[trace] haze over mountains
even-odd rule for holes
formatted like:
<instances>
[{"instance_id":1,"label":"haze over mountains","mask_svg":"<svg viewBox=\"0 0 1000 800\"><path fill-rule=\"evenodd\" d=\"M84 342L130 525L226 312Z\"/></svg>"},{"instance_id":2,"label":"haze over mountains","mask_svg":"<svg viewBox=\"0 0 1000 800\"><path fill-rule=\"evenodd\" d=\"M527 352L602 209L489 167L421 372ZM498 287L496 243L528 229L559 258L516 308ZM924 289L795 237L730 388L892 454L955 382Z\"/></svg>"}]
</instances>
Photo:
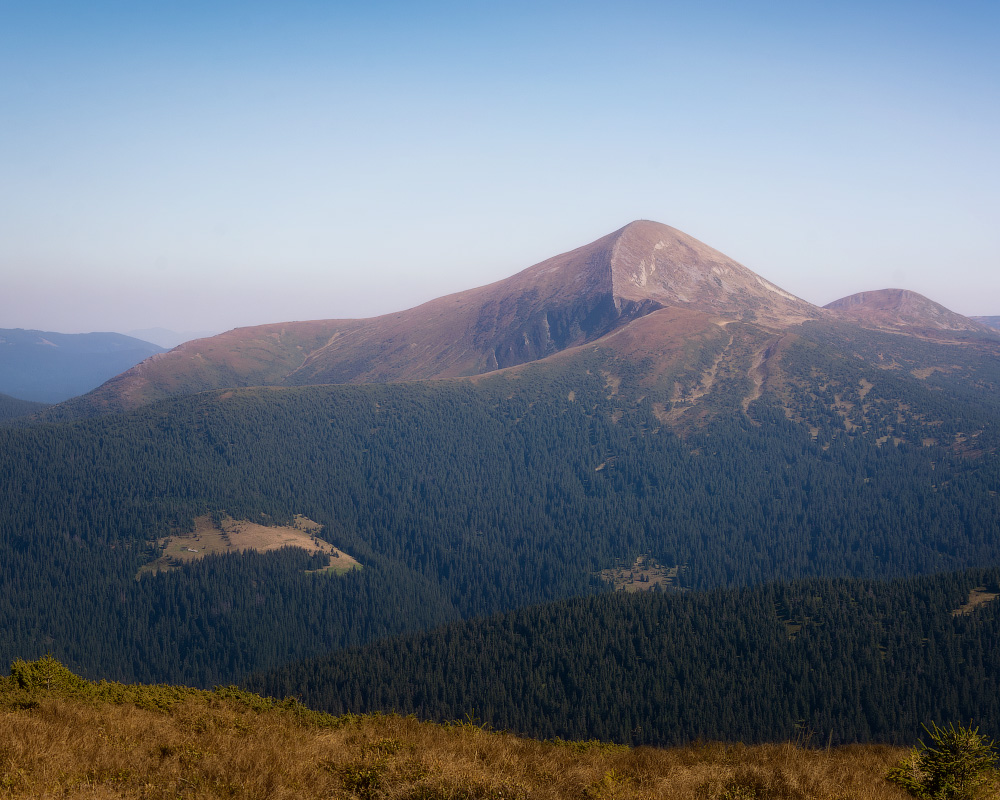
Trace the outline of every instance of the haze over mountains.
<instances>
[{"instance_id":1,"label":"haze over mountains","mask_svg":"<svg viewBox=\"0 0 1000 800\"><path fill-rule=\"evenodd\" d=\"M783 290L719 252L674 228L650 221L636 221L584 247L553 257L497 283L449 295L404 311L371 318L281 323L236 329L220 335L189 342L136 366L60 412L68 415L134 407L163 397L225 387L405 381L473 376L544 359L582 345L599 343L628 357L656 352L660 359L692 336L716 337L731 322L751 323L757 332L775 334L810 322L841 321L873 329L946 339L996 337L996 332L909 291L866 292L819 308Z\"/></svg>"},{"instance_id":2,"label":"haze over mountains","mask_svg":"<svg viewBox=\"0 0 1000 800\"><path fill-rule=\"evenodd\" d=\"M35 330L13 329L0 329L0 392L22 400L49 403L56 403L89 391L103 382L154 354L162 352L163 348L149 342L116 333L67 334Z\"/></svg>"}]
</instances>

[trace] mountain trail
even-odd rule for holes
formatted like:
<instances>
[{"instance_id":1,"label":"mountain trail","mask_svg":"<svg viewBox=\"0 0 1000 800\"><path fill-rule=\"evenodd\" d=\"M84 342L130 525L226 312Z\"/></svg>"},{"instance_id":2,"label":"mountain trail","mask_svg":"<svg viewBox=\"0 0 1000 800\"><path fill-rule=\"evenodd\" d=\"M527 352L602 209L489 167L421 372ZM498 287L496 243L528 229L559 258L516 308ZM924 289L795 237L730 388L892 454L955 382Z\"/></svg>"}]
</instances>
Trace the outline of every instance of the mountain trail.
<instances>
[{"instance_id":1,"label":"mountain trail","mask_svg":"<svg viewBox=\"0 0 1000 800\"><path fill-rule=\"evenodd\" d=\"M764 383L768 375L768 363L776 351L777 347L785 336L779 336L770 340L754 352L751 365L748 373L751 383L751 390L742 400L743 413L748 414L749 405L762 396Z\"/></svg>"}]
</instances>

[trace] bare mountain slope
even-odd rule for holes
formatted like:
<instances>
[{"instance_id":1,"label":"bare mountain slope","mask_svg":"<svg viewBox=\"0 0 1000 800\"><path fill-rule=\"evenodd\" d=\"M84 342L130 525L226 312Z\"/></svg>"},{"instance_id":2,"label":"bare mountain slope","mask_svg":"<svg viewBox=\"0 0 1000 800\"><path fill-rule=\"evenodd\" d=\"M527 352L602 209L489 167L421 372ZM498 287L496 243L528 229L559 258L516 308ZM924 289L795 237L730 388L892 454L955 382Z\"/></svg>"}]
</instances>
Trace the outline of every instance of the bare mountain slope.
<instances>
[{"instance_id":1,"label":"bare mountain slope","mask_svg":"<svg viewBox=\"0 0 1000 800\"><path fill-rule=\"evenodd\" d=\"M822 316L822 311L776 287L728 257L672 227L649 221L636 221L588 245L554 257L496 283L449 295L401 312L366 319L293 322L239 329L182 345L116 377L66 411L73 413L132 407L165 396L231 386L377 382L469 376L542 359L569 348L597 340L659 309L678 306L702 313L705 325L713 319L746 320L779 327Z\"/></svg>"},{"instance_id":2,"label":"bare mountain slope","mask_svg":"<svg viewBox=\"0 0 1000 800\"><path fill-rule=\"evenodd\" d=\"M616 297L637 301L652 301L662 306L684 306L730 318L752 319L781 326L821 316L819 309L772 284L745 267L703 243L673 228L653 222L638 221L617 232L610 265Z\"/></svg>"}]
</instances>

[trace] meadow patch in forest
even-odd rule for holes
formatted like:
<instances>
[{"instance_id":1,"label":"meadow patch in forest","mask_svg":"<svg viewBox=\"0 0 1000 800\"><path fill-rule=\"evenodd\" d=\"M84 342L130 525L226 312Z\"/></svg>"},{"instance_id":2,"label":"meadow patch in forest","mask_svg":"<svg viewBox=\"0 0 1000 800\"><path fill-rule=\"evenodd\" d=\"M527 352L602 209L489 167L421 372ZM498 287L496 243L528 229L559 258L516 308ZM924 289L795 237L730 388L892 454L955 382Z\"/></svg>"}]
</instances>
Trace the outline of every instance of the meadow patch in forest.
<instances>
[{"instance_id":1,"label":"meadow patch in forest","mask_svg":"<svg viewBox=\"0 0 1000 800\"><path fill-rule=\"evenodd\" d=\"M966 603L951 612L953 616L966 615L970 614L979 607L1000 597L1000 593L994 591L990 591L988 587L980 586L971 590Z\"/></svg>"},{"instance_id":2,"label":"meadow patch in forest","mask_svg":"<svg viewBox=\"0 0 1000 800\"><path fill-rule=\"evenodd\" d=\"M613 585L616 591L632 592L677 589L675 585L680 567L666 567L648 556L643 555L636 558L632 565L628 566L622 565L600 571L598 575L601 579Z\"/></svg>"},{"instance_id":3,"label":"meadow patch in forest","mask_svg":"<svg viewBox=\"0 0 1000 800\"><path fill-rule=\"evenodd\" d=\"M286 547L298 547L310 553L323 553L329 556L327 567L309 572L344 572L361 567L358 561L319 537L322 526L307 517L296 515L292 526L269 526L245 520L235 520L225 516L217 519L210 515L196 517L193 531L164 538L158 541L161 551L160 557L141 568L140 574L151 572L155 573L178 567L185 563L210 555L248 551L267 552Z\"/></svg>"}]
</instances>

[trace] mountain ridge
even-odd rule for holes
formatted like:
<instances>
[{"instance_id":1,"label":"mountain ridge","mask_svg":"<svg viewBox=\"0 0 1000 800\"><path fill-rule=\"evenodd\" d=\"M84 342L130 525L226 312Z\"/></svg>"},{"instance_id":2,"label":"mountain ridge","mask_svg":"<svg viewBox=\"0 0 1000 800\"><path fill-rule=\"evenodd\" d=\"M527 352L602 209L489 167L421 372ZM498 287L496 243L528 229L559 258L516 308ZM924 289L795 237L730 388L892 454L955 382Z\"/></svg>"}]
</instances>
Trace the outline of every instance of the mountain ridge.
<instances>
[{"instance_id":1,"label":"mountain ridge","mask_svg":"<svg viewBox=\"0 0 1000 800\"><path fill-rule=\"evenodd\" d=\"M734 322L753 325L760 338L743 369L755 384L762 380L776 335L807 323L835 320L872 329L948 340L973 335L995 337L988 329L913 293L890 290L845 298L820 308L787 292L731 258L673 227L640 219L590 243L545 260L499 281L436 298L414 307L370 318L285 322L242 328L184 344L116 376L86 397L61 406L53 415L62 418L133 408L163 397L214 389L261 385L306 385L340 383L378 383L449 378L466 378L543 360L580 346L599 343L612 348L626 341L649 353L675 352L689 336L704 335ZM667 308L674 323L686 313L686 324L642 325L655 341L613 335ZM872 298L896 297L897 312L869 308Z\"/></svg>"}]
</instances>

